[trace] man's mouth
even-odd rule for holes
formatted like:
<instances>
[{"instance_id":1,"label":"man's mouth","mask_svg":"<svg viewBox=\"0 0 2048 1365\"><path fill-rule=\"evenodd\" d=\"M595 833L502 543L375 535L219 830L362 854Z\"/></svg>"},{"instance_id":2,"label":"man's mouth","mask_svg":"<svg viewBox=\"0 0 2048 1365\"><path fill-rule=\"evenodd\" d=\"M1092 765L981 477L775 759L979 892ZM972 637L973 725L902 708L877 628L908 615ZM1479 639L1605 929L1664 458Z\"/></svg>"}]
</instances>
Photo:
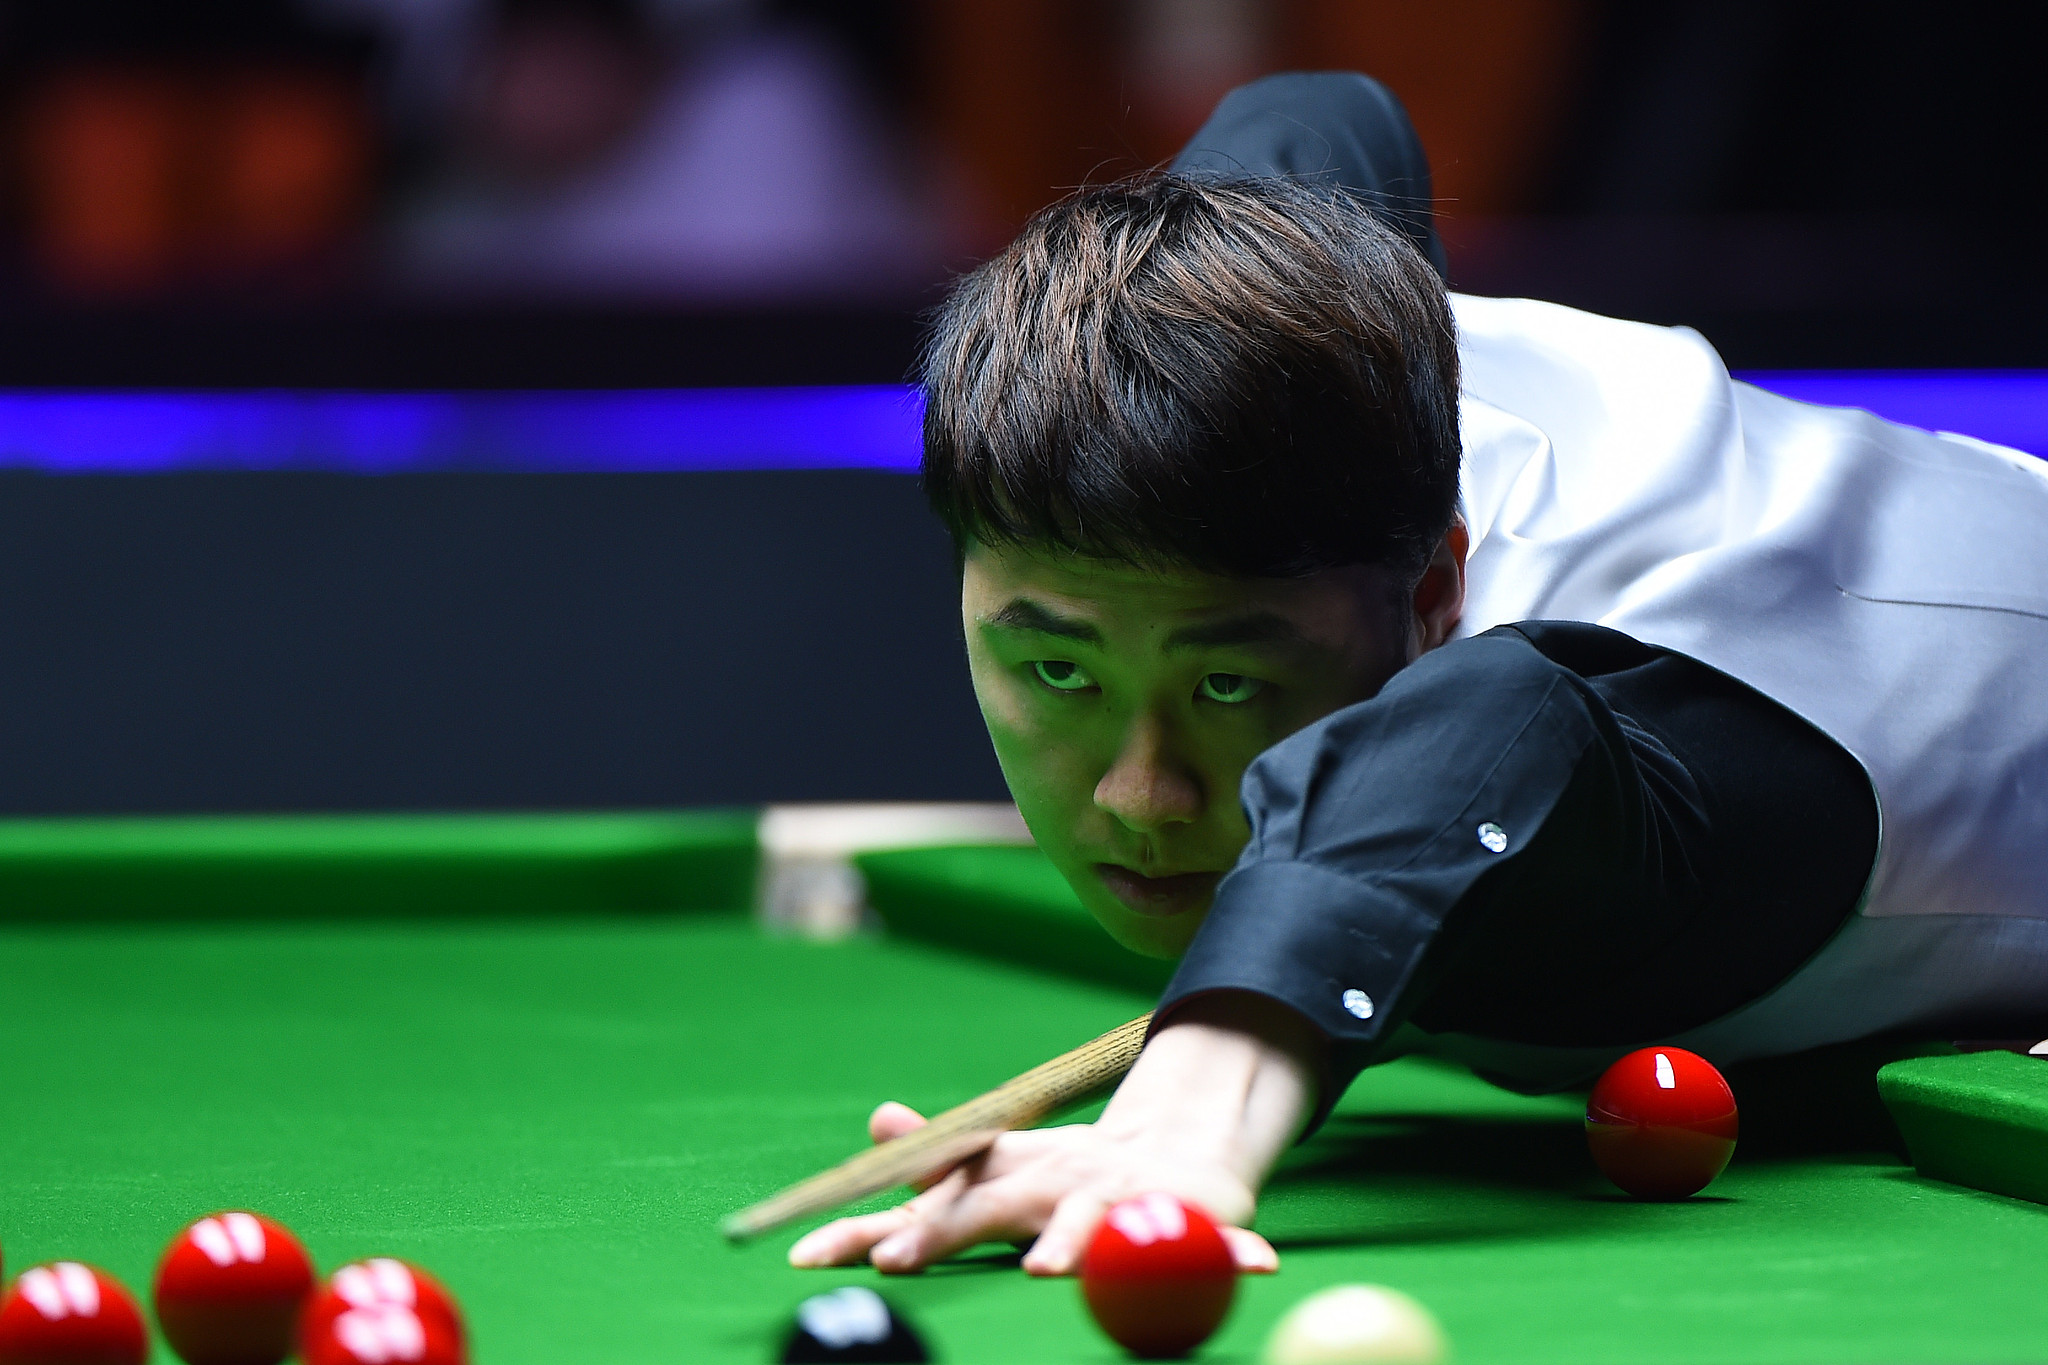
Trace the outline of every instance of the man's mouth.
<instances>
[{"instance_id":1,"label":"man's mouth","mask_svg":"<svg viewBox=\"0 0 2048 1365\"><path fill-rule=\"evenodd\" d=\"M1170 917L1206 907L1222 876L1222 872L1193 872L1156 876L1147 876L1117 864L1097 863L1093 869L1106 888L1126 907L1142 915L1161 917Z\"/></svg>"}]
</instances>

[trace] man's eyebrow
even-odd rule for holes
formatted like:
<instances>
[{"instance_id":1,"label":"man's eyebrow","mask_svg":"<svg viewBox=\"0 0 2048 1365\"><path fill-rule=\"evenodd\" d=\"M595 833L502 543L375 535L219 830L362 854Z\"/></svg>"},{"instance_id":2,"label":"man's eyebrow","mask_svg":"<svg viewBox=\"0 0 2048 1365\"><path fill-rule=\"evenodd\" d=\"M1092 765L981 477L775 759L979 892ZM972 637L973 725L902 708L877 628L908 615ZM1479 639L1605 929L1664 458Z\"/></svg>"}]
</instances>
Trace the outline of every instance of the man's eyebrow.
<instances>
[{"instance_id":1,"label":"man's eyebrow","mask_svg":"<svg viewBox=\"0 0 2048 1365\"><path fill-rule=\"evenodd\" d=\"M1270 612L1256 612L1202 624L1186 627L1171 633L1163 645L1169 651L1210 648L1273 646L1293 646L1305 643L1306 638L1298 626L1286 617Z\"/></svg>"},{"instance_id":2,"label":"man's eyebrow","mask_svg":"<svg viewBox=\"0 0 2048 1365\"><path fill-rule=\"evenodd\" d=\"M1058 615L1040 604L1027 598L1015 598L982 620L984 625L1006 629L1026 631L1069 639L1093 645L1101 645L1101 633L1092 625L1084 621Z\"/></svg>"}]
</instances>

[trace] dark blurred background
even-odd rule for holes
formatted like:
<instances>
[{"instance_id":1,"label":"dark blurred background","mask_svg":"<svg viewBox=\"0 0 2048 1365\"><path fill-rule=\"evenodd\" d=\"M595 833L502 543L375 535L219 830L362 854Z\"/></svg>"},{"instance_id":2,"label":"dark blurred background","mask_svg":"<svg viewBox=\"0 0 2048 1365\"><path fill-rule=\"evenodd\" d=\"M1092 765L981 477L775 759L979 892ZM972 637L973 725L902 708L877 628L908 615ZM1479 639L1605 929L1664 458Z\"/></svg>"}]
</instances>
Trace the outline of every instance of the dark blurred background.
<instances>
[{"instance_id":1,"label":"dark blurred background","mask_svg":"<svg viewBox=\"0 0 2048 1365\"><path fill-rule=\"evenodd\" d=\"M897 382L913 360L918 310L1063 188L1164 161L1228 87L1272 69L1351 67L1380 76L1407 102L1430 153L1455 286L1700 327L1737 368L2048 366L2040 237L2048 118L2019 7L1816 2L1592 3L1588 0L127 0L123 0L0 0L0 388L584 388ZM0 810L691 803L725 799L998 795L959 664L945 552L905 478L880 474L51 477L0 473Z\"/></svg>"},{"instance_id":2,"label":"dark blurred background","mask_svg":"<svg viewBox=\"0 0 2048 1365\"><path fill-rule=\"evenodd\" d=\"M910 341L899 319L1063 188L1164 160L1229 86L1272 69L1354 67L1381 76L1407 101L1431 154L1457 286L1483 293L1528 293L1647 319L1697 323L1742 366L2013 364L2041 357L2030 315L2045 286L2035 242L2044 185L2044 104L2016 7L1724 0L1713 3L1593 3L1583 0L548 0L11 0L0 6L0 296L8 304L1 377L13 382L687 383L761 368L779 383L777 360L681 341L651 346L644 317L745 312L815 319L848 376L898 376ZM224 313L261 344L219 338ZM577 345L550 345L567 317Z\"/></svg>"}]
</instances>

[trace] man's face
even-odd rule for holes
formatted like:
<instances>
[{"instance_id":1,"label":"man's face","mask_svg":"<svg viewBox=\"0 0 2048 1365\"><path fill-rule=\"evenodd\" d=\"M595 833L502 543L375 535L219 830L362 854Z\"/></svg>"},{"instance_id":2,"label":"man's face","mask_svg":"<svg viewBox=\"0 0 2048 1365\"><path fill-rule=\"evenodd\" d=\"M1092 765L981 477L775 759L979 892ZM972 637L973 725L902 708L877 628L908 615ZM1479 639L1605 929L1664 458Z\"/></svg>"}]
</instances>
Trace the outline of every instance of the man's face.
<instances>
[{"instance_id":1,"label":"man's face","mask_svg":"<svg viewBox=\"0 0 2048 1365\"><path fill-rule=\"evenodd\" d=\"M1138 953L1169 958L1184 951L1250 833L1237 798L1241 774L1257 753L1324 715L1373 695L1409 657L1439 641L1457 614L1455 601L1438 624L1421 588L1412 611L1384 569L1352 566L1299 580L1242 580L1183 570L1153 570L1081 558L1056 549L975 547L965 556L963 614L973 684L1010 789L1039 845L1113 937ZM1461 564L1451 564L1452 591L1461 598Z\"/></svg>"}]
</instances>

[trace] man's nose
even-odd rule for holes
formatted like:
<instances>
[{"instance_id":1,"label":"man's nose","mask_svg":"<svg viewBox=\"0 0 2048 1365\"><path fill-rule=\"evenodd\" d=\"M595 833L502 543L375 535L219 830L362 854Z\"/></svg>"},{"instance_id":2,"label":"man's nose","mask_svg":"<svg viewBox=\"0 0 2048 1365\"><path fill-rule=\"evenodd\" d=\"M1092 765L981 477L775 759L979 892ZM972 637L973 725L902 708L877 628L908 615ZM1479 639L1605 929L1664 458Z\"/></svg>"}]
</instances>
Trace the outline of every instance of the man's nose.
<instances>
[{"instance_id":1,"label":"man's nose","mask_svg":"<svg viewBox=\"0 0 2048 1365\"><path fill-rule=\"evenodd\" d=\"M1169 824L1193 822L1201 816L1204 800L1203 785L1193 768L1174 753L1165 727L1153 719L1142 719L1134 725L1119 754L1097 784L1094 803L1136 833L1152 833Z\"/></svg>"}]
</instances>

